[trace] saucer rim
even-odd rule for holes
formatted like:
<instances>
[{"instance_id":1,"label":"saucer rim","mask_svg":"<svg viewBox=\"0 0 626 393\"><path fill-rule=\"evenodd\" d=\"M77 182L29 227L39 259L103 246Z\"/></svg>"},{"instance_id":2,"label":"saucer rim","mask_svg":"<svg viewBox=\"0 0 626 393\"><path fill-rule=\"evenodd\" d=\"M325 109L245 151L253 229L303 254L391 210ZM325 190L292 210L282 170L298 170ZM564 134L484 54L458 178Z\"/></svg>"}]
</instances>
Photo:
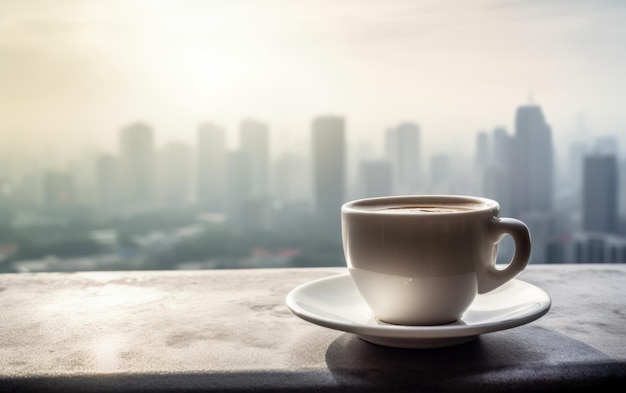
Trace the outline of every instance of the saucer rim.
<instances>
[{"instance_id":1,"label":"saucer rim","mask_svg":"<svg viewBox=\"0 0 626 393\"><path fill-rule=\"evenodd\" d=\"M343 281L350 282L351 278L349 272L343 272L338 274L313 280L293 288L286 296L285 302L289 310L298 317L311 323L328 328L353 333L362 336L409 340L414 339L439 339L468 337L512 328L526 324L536 320L543 316L550 310L552 303L550 296L542 289L537 286L526 281L515 278L510 281L520 285L529 287L536 291L537 298L533 309L518 317L486 322L463 325L458 324L418 326L385 324L371 325L352 321L346 322L315 314L298 306L298 294L322 282L331 281ZM356 295L364 302L355 286Z\"/></svg>"}]
</instances>

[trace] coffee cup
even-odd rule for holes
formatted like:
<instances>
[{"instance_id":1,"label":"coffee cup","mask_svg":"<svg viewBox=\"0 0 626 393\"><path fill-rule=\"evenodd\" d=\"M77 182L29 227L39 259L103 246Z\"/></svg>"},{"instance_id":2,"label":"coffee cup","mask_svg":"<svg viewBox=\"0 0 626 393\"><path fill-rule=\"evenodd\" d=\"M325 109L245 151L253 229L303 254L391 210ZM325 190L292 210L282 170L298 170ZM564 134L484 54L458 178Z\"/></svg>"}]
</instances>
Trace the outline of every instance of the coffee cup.
<instances>
[{"instance_id":1,"label":"coffee cup","mask_svg":"<svg viewBox=\"0 0 626 393\"><path fill-rule=\"evenodd\" d=\"M531 243L529 230L523 222L512 218L499 218L499 202L481 197L450 195L418 195L381 197L356 200L343 204L341 211L342 240L347 266L353 281L362 297L378 320L391 324L406 325L440 325L459 321L477 295L494 290L517 276L526 266L530 258ZM511 261L503 267L495 264L499 242L506 235L512 236L516 250Z\"/></svg>"}]
</instances>

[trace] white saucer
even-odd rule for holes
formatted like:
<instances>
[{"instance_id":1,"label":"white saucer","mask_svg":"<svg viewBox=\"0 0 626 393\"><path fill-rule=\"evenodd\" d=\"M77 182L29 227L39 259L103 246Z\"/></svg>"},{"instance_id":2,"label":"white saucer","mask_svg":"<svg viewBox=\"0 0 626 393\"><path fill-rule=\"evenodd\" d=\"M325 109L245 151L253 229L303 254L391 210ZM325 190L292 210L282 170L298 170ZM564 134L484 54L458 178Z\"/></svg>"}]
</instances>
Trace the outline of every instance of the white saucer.
<instances>
[{"instance_id":1,"label":"white saucer","mask_svg":"<svg viewBox=\"0 0 626 393\"><path fill-rule=\"evenodd\" d=\"M529 283L515 279L486 294L478 295L463 316L461 320L451 324L432 326L408 326L388 324L375 319L354 285L348 273L309 282L292 290L286 297L286 303L291 312L305 320L321 326L357 334L363 340L379 345L402 348L434 348L458 345L472 340L481 334L512 328L534 321L547 313L551 305L551 300L548 294L539 288Z\"/></svg>"}]
</instances>

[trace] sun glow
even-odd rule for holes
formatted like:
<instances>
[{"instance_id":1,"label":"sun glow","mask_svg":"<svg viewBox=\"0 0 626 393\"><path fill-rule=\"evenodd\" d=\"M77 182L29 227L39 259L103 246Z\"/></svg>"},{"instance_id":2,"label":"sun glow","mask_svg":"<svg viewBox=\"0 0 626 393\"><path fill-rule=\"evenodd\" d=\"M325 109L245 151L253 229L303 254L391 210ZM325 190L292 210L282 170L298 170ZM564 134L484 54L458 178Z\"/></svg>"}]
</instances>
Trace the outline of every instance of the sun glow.
<instances>
[{"instance_id":1,"label":"sun glow","mask_svg":"<svg viewBox=\"0 0 626 393\"><path fill-rule=\"evenodd\" d=\"M143 50L142 55L147 66L169 95L175 99L177 105L206 113L207 108L226 109L224 103L246 104L246 99L256 91L273 86L280 89L281 79L274 77L284 56L277 47L270 22L260 8L244 9L236 7L218 7L212 12L199 15L187 4L163 2L155 8L150 2L140 38Z\"/></svg>"},{"instance_id":2,"label":"sun glow","mask_svg":"<svg viewBox=\"0 0 626 393\"><path fill-rule=\"evenodd\" d=\"M234 132L242 118L256 117L270 123L272 130L284 129L306 135L312 118L323 113L342 114L348 119L351 140L379 142L382 130L407 119L423 125L424 145L449 148L451 140L458 140L461 148L472 142L472 131L500 125L511 126L513 108L523 102L532 88L536 99L549 110L556 136L567 134L581 109L593 116L594 128L613 134L623 128L621 106L625 89L619 77L626 58L621 52L625 32L618 27L625 8L578 3L530 2L503 5L487 0L442 5L438 2L312 1L163 1L141 0L115 1L66 1L50 6L46 1L5 3L0 24L0 105L0 138L9 151L17 151L12 144L33 148L57 146L59 155L94 147L115 151L117 132L127 123L140 120L151 123L162 142L177 138L191 139L199 122L211 120Z\"/></svg>"}]
</instances>

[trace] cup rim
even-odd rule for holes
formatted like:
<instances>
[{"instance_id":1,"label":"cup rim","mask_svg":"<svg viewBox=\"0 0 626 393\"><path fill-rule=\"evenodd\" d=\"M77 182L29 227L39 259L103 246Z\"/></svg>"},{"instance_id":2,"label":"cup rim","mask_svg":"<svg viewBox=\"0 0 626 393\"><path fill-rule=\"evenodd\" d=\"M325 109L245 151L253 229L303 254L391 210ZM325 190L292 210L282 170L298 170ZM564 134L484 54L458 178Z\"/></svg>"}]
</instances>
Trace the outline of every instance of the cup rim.
<instances>
[{"instance_id":1,"label":"cup rim","mask_svg":"<svg viewBox=\"0 0 626 393\"><path fill-rule=\"evenodd\" d=\"M445 201L452 203L474 203L482 205L482 206L466 211L442 212L421 212L419 216L446 215L463 215L497 211L501 208L497 201L483 197L467 195L441 194L416 194L414 195L401 195L363 198L350 201L343 204L341 210L342 213L375 215L390 215L399 216L408 215L415 216L415 213L384 210L373 210L359 208L366 206L404 203L408 204L415 203L433 203Z\"/></svg>"}]
</instances>

